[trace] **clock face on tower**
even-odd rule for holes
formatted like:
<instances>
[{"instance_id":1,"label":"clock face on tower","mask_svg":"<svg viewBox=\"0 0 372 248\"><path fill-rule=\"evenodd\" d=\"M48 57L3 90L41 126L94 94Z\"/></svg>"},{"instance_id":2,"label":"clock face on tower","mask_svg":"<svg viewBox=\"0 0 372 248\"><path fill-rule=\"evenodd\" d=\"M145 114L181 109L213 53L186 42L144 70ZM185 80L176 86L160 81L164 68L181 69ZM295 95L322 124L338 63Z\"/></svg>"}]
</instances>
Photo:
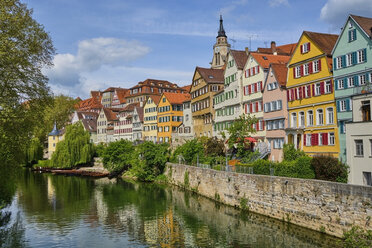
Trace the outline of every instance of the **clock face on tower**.
<instances>
[{"instance_id":1,"label":"clock face on tower","mask_svg":"<svg viewBox=\"0 0 372 248\"><path fill-rule=\"evenodd\" d=\"M217 48L216 46L215 51L217 54L220 50L220 48L218 47Z\"/></svg>"}]
</instances>

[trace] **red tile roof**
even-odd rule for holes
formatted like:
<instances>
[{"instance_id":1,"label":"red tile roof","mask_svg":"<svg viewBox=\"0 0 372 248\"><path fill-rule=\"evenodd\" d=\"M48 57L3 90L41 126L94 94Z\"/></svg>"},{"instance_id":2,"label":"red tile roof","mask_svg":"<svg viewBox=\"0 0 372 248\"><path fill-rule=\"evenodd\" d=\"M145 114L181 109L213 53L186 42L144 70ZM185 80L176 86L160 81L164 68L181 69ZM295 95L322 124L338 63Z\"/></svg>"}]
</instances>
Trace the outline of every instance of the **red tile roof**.
<instances>
[{"instance_id":1,"label":"red tile roof","mask_svg":"<svg viewBox=\"0 0 372 248\"><path fill-rule=\"evenodd\" d=\"M234 50L230 50L230 53L233 57L238 68L239 69L243 69L247 60L248 57L246 51Z\"/></svg>"},{"instance_id":2,"label":"red tile roof","mask_svg":"<svg viewBox=\"0 0 372 248\"><path fill-rule=\"evenodd\" d=\"M132 112L134 109L135 108L140 106L140 103L136 102L138 103L132 103L121 109L120 108L120 112L126 112L124 111Z\"/></svg>"},{"instance_id":3,"label":"red tile roof","mask_svg":"<svg viewBox=\"0 0 372 248\"><path fill-rule=\"evenodd\" d=\"M91 96L92 98L96 98L96 99L100 100L100 98L102 94L102 92L100 91L91 91Z\"/></svg>"},{"instance_id":4,"label":"red tile roof","mask_svg":"<svg viewBox=\"0 0 372 248\"><path fill-rule=\"evenodd\" d=\"M287 73L288 69L286 65L287 64L279 64L273 63L275 64L271 64L271 69L272 67L273 72L278 83L282 86L286 86L287 78Z\"/></svg>"},{"instance_id":5,"label":"red tile roof","mask_svg":"<svg viewBox=\"0 0 372 248\"><path fill-rule=\"evenodd\" d=\"M171 104L181 104L186 101L190 100L191 98L190 94L186 93L178 93L164 92L163 94Z\"/></svg>"},{"instance_id":6,"label":"red tile roof","mask_svg":"<svg viewBox=\"0 0 372 248\"><path fill-rule=\"evenodd\" d=\"M293 43L291 44L287 44L279 46L275 46L275 43L274 46L276 47L264 48L257 48L257 52L260 53L274 54L275 50L277 53L277 55L288 55L288 56L292 55L294 51L297 44L298 43Z\"/></svg>"},{"instance_id":7,"label":"red tile roof","mask_svg":"<svg viewBox=\"0 0 372 248\"><path fill-rule=\"evenodd\" d=\"M192 85L189 85L181 87L183 89L188 93L190 92L191 88Z\"/></svg>"},{"instance_id":8,"label":"red tile roof","mask_svg":"<svg viewBox=\"0 0 372 248\"><path fill-rule=\"evenodd\" d=\"M117 89L122 89L119 87L110 87L105 90L102 92L113 92Z\"/></svg>"},{"instance_id":9,"label":"red tile roof","mask_svg":"<svg viewBox=\"0 0 372 248\"><path fill-rule=\"evenodd\" d=\"M82 122L86 130L90 132L96 132L97 130L97 121L95 120L87 119L83 119Z\"/></svg>"},{"instance_id":10,"label":"red tile roof","mask_svg":"<svg viewBox=\"0 0 372 248\"><path fill-rule=\"evenodd\" d=\"M138 114L140 122L143 122L144 115L144 111L143 107L136 106L136 110Z\"/></svg>"},{"instance_id":11,"label":"red tile roof","mask_svg":"<svg viewBox=\"0 0 372 248\"><path fill-rule=\"evenodd\" d=\"M201 76L206 82L207 83L224 83L224 70L222 69L216 69L208 68L196 67L196 71L198 71Z\"/></svg>"},{"instance_id":12,"label":"red tile roof","mask_svg":"<svg viewBox=\"0 0 372 248\"><path fill-rule=\"evenodd\" d=\"M129 89L133 89L138 88L142 86L148 86L164 88L169 88L178 89L179 87L178 85L165 80L149 79L147 79L142 82L140 82L135 86Z\"/></svg>"},{"instance_id":13,"label":"red tile roof","mask_svg":"<svg viewBox=\"0 0 372 248\"><path fill-rule=\"evenodd\" d=\"M157 106L160 100L161 96L162 95L152 95L148 97L151 98Z\"/></svg>"},{"instance_id":14,"label":"red tile roof","mask_svg":"<svg viewBox=\"0 0 372 248\"><path fill-rule=\"evenodd\" d=\"M116 89L117 96L120 103L121 104L126 103L126 98L129 94L129 89Z\"/></svg>"},{"instance_id":15,"label":"red tile roof","mask_svg":"<svg viewBox=\"0 0 372 248\"><path fill-rule=\"evenodd\" d=\"M251 54L260 66L264 68L268 68L271 63L276 63L285 64L289 61L290 57L291 56L280 55L276 55L261 53L252 52L249 54Z\"/></svg>"},{"instance_id":16,"label":"red tile roof","mask_svg":"<svg viewBox=\"0 0 372 248\"><path fill-rule=\"evenodd\" d=\"M108 121L114 121L118 120L117 113L118 115L119 109L111 108L103 108L104 113Z\"/></svg>"},{"instance_id":17,"label":"red tile roof","mask_svg":"<svg viewBox=\"0 0 372 248\"><path fill-rule=\"evenodd\" d=\"M100 101L95 98L88 98L88 99L81 101L77 104L76 109L82 111L90 110L91 109L98 109L102 108L102 103L101 105Z\"/></svg>"},{"instance_id":18,"label":"red tile roof","mask_svg":"<svg viewBox=\"0 0 372 248\"><path fill-rule=\"evenodd\" d=\"M358 23L359 25L370 38L372 37L372 18L362 17L363 16L350 15L351 18L355 20L354 21Z\"/></svg>"},{"instance_id":19,"label":"red tile roof","mask_svg":"<svg viewBox=\"0 0 372 248\"><path fill-rule=\"evenodd\" d=\"M338 35L333 34L319 33L307 31L302 32L307 35L324 53L329 56L332 56L332 51L335 44L338 38Z\"/></svg>"}]
</instances>

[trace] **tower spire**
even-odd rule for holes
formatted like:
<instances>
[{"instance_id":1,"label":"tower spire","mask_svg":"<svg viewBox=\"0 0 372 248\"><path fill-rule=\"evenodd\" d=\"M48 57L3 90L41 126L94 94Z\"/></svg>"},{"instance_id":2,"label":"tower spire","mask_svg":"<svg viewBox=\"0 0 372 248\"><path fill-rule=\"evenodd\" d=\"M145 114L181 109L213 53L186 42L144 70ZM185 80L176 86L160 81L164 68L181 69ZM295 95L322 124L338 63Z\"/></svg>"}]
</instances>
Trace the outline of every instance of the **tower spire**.
<instances>
[{"instance_id":1,"label":"tower spire","mask_svg":"<svg viewBox=\"0 0 372 248\"><path fill-rule=\"evenodd\" d=\"M220 15L220 24L217 38L220 37L227 37L225 33L225 31L223 27L223 22L222 15Z\"/></svg>"}]
</instances>

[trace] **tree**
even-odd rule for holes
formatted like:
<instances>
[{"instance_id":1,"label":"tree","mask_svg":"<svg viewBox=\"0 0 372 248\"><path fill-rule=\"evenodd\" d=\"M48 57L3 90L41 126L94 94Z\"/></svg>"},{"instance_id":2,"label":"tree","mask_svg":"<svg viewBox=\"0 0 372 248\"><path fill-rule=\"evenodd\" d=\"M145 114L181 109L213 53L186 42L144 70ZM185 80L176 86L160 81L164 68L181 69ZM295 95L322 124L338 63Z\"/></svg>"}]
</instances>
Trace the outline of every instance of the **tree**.
<instances>
[{"instance_id":1,"label":"tree","mask_svg":"<svg viewBox=\"0 0 372 248\"><path fill-rule=\"evenodd\" d=\"M41 73L44 67L52 65L52 57L54 53L52 42L48 34L44 30L43 26L36 22L32 17L32 11L18 0L8 0L4 1L0 1L0 161L2 161L1 169L7 170L11 165L21 163L25 161L25 157L26 149L32 137L32 131L43 112L46 103L50 98L50 93L47 83L48 79Z\"/></svg>"},{"instance_id":2,"label":"tree","mask_svg":"<svg viewBox=\"0 0 372 248\"><path fill-rule=\"evenodd\" d=\"M250 114L246 115L242 114L244 115L239 116L239 118L234 120L232 124L227 130L229 134L228 145L230 149L237 148L238 157L246 156L245 155L245 153L248 149L246 139L247 137L251 137L251 133L252 134L256 133L256 131L253 127L258 121L258 119L254 116L248 115Z\"/></svg>"},{"instance_id":3,"label":"tree","mask_svg":"<svg viewBox=\"0 0 372 248\"><path fill-rule=\"evenodd\" d=\"M109 145L103 150L102 155L104 167L110 171L111 172L115 173L123 171L124 169L128 169L130 166L134 155L135 148L131 142L127 140L120 140L118 141L109 143Z\"/></svg>"},{"instance_id":4,"label":"tree","mask_svg":"<svg viewBox=\"0 0 372 248\"><path fill-rule=\"evenodd\" d=\"M90 142L90 136L89 132L85 131L83 126L81 122L77 122L77 123L67 126L64 140L60 141L57 145L56 150L52 156L50 166L56 168L69 168L80 165L90 163L92 160L94 153L93 145Z\"/></svg>"}]
</instances>

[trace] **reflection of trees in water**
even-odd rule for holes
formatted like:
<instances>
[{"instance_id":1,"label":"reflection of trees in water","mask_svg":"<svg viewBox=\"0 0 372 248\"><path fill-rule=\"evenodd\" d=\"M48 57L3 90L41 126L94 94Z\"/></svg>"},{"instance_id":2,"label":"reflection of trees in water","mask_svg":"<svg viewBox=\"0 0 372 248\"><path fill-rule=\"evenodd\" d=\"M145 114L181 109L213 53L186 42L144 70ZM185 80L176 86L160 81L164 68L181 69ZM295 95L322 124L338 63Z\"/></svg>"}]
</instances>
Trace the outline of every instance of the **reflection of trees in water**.
<instances>
[{"instance_id":1,"label":"reflection of trees in water","mask_svg":"<svg viewBox=\"0 0 372 248\"><path fill-rule=\"evenodd\" d=\"M25 230L22 224L22 222L19 212L13 220L10 212L0 210L0 247L24 247L26 243L25 240L24 233L25 235Z\"/></svg>"}]
</instances>

